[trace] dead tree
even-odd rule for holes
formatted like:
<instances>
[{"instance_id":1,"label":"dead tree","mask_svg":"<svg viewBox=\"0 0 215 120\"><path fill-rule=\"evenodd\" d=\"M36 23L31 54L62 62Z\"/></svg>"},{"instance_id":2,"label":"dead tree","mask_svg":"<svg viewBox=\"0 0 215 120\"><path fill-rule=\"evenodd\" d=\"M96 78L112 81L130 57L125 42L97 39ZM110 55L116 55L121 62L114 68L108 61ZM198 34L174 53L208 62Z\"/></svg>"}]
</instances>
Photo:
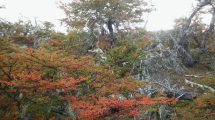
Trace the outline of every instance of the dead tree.
<instances>
[{"instance_id":1,"label":"dead tree","mask_svg":"<svg viewBox=\"0 0 215 120\"><path fill-rule=\"evenodd\" d=\"M189 44L188 37L190 34L192 32L190 26L191 28L192 21L193 19L200 10L201 10L206 6L212 6L213 11L213 15L209 29L207 30L206 31L203 37L203 39L201 43L202 48L205 48L205 42L207 41L208 37L213 30L214 28L215 16L214 1L212 0L199 0L199 3L190 16L187 20L185 24L182 28L179 34L178 40L179 38L179 43L181 46L181 51L180 49L181 56L183 60L184 64L191 66L194 64L194 60L190 52L190 48Z\"/></svg>"},{"instance_id":2,"label":"dead tree","mask_svg":"<svg viewBox=\"0 0 215 120\"><path fill-rule=\"evenodd\" d=\"M89 36L85 42L84 41L84 45L82 49L82 53L85 54L89 51L87 50L93 49L93 46L94 48L96 41L97 43L98 37L95 33L94 31L95 27L96 20L93 20L89 22L90 35Z\"/></svg>"}]
</instances>

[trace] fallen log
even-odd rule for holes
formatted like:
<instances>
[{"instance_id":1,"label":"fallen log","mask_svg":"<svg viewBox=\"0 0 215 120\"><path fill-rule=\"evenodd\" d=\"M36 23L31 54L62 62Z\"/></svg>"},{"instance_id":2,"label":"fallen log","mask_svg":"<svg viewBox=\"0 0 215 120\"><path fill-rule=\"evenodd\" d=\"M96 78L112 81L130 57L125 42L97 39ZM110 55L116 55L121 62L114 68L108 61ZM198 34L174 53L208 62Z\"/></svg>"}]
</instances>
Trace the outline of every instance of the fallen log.
<instances>
[{"instance_id":1,"label":"fallen log","mask_svg":"<svg viewBox=\"0 0 215 120\"><path fill-rule=\"evenodd\" d=\"M207 89L214 93L215 93L215 89L209 86L200 84L190 81L186 79L185 78L185 83L191 85L191 87L197 86L198 87L204 90L205 89Z\"/></svg>"}]
</instances>

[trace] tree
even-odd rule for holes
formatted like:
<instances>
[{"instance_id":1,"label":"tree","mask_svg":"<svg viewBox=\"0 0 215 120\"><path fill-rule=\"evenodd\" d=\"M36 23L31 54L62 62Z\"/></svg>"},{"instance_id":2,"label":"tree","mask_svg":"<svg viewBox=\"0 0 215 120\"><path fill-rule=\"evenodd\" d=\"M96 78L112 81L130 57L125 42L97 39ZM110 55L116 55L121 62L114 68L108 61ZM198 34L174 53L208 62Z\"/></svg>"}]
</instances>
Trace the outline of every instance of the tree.
<instances>
[{"instance_id":1,"label":"tree","mask_svg":"<svg viewBox=\"0 0 215 120\"><path fill-rule=\"evenodd\" d=\"M26 45L30 47L38 48L40 45L47 44L49 39L51 38L52 34L53 32L54 34L54 25L51 23L47 21L42 22L38 23L39 22L35 21L35 25L34 26L30 20L24 21L25 20L20 20L17 22L13 23L3 20L1 21L0 22L0 34L2 34L2 36L6 36L11 38L14 42L22 45Z\"/></svg>"},{"instance_id":2,"label":"tree","mask_svg":"<svg viewBox=\"0 0 215 120\"><path fill-rule=\"evenodd\" d=\"M34 39L34 43L33 46L34 48L38 48L41 44L46 44L51 37L51 35L54 31L53 29L54 25L50 22L46 21L42 22L42 25L38 24L36 20L36 25L34 26L32 35Z\"/></svg>"},{"instance_id":3,"label":"tree","mask_svg":"<svg viewBox=\"0 0 215 120\"><path fill-rule=\"evenodd\" d=\"M12 35L13 33L13 27L12 23L9 22L4 20L0 20L0 30L1 36L3 36Z\"/></svg>"},{"instance_id":4,"label":"tree","mask_svg":"<svg viewBox=\"0 0 215 120\"><path fill-rule=\"evenodd\" d=\"M99 39L98 35L104 35L108 33L109 40L111 41L113 47L115 45L116 39L114 35L114 29L118 30L123 29L127 27L131 27L132 26L128 26L132 23L136 23L141 22L143 21L142 17L143 13L152 11L151 10L151 9L146 7L147 5L146 1L140 0L78 0L68 3L61 4L61 8L63 9L66 14L66 18L62 20L65 23L72 29L83 30L85 28L89 31L94 43L95 39Z\"/></svg>"},{"instance_id":5,"label":"tree","mask_svg":"<svg viewBox=\"0 0 215 120\"><path fill-rule=\"evenodd\" d=\"M183 58L184 63L187 65L193 65L195 61L191 55L190 50L189 42L187 38L189 37L192 32L193 29L191 29L193 23L196 23L194 22L193 21L195 16L197 16L200 11L207 6L211 7L210 8L209 12L210 11L212 15L211 22L210 21L208 29L206 29L203 36L202 37L201 46L200 44L200 49L204 50L206 49L205 46L206 42L209 37L213 32L214 31L215 15L215 4L214 0L198 0L198 4L197 5L194 9L190 16L186 20L179 34L179 45L181 45L182 46L180 51Z\"/></svg>"},{"instance_id":6,"label":"tree","mask_svg":"<svg viewBox=\"0 0 215 120\"><path fill-rule=\"evenodd\" d=\"M30 20L26 21L20 20L14 23L9 22L5 20L1 20L0 23L0 33L1 31L3 35L6 36L17 36L22 35L20 36L25 36L33 34L33 29L34 29L32 24Z\"/></svg>"}]
</instances>

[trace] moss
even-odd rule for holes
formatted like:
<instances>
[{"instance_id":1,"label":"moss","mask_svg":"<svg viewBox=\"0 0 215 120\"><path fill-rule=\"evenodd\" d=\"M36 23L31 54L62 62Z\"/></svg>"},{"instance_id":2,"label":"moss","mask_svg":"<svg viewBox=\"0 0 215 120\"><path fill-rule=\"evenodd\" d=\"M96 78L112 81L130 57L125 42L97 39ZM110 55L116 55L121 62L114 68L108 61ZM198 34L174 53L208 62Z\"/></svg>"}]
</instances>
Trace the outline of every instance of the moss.
<instances>
[{"instance_id":1,"label":"moss","mask_svg":"<svg viewBox=\"0 0 215 120\"><path fill-rule=\"evenodd\" d=\"M215 71L215 53L211 52L205 52L200 54L199 55L199 63L205 66L210 70L211 70Z\"/></svg>"},{"instance_id":2,"label":"moss","mask_svg":"<svg viewBox=\"0 0 215 120\"><path fill-rule=\"evenodd\" d=\"M130 97L129 96L131 92L130 90L125 87L122 87L124 88L120 88L122 89L120 90L122 95L126 97Z\"/></svg>"},{"instance_id":3,"label":"moss","mask_svg":"<svg viewBox=\"0 0 215 120\"><path fill-rule=\"evenodd\" d=\"M215 77L205 77L203 78L196 81L196 82L200 84L209 86L215 89Z\"/></svg>"},{"instance_id":4,"label":"moss","mask_svg":"<svg viewBox=\"0 0 215 120\"><path fill-rule=\"evenodd\" d=\"M58 95L55 95L51 96L51 99L46 99L48 100L43 99L43 100L36 102L38 103L33 103L28 106L26 113L32 117L35 118L42 116L45 116L49 118L52 116L55 116L55 113L51 112L51 110L56 109L60 109L62 105L63 106L64 105L62 101L60 99Z\"/></svg>"},{"instance_id":5,"label":"moss","mask_svg":"<svg viewBox=\"0 0 215 120\"><path fill-rule=\"evenodd\" d=\"M29 106L27 110L28 113L37 115L46 114L47 112L47 111L46 107L43 106L39 104L33 104Z\"/></svg>"},{"instance_id":6,"label":"moss","mask_svg":"<svg viewBox=\"0 0 215 120\"><path fill-rule=\"evenodd\" d=\"M182 100L180 101L173 107L177 107L182 108L187 106L188 105L193 104L193 101L186 100Z\"/></svg>"},{"instance_id":7,"label":"moss","mask_svg":"<svg viewBox=\"0 0 215 120\"><path fill-rule=\"evenodd\" d=\"M108 56L107 64L109 64L114 70L114 71L118 77L124 77L132 71L133 67L133 62L137 60L139 58L140 54L140 52L138 48L130 42L128 41L123 41L122 43L118 43L117 46L109 51Z\"/></svg>"}]
</instances>

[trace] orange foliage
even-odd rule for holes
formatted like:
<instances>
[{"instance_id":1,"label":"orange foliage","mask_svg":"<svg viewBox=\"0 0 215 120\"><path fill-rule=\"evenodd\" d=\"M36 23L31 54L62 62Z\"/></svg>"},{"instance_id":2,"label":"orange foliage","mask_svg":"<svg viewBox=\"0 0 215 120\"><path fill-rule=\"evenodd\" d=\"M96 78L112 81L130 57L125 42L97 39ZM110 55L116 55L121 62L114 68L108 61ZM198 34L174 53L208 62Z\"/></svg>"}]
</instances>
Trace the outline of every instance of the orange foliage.
<instances>
[{"instance_id":1,"label":"orange foliage","mask_svg":"<svg viewBox=\"0 0 215 120\"><path fill-rule=\"evenodd\" d=\"M111 48L112 45L111 44L110 40L107 39L109 38L103 37L102 36L96 44L96 47L103 49L106 49Z\"/></svg>"},{"instance_id":2,"label":"orange foliage","mask_svg":"<svg viewBox=\"0 0 215 120\"><path fill-rule=\"evenodd\" d=\"M15 41L16 43L16 41L20 41L32 43L33 41L33 37L32 36L18 35L13 35L15 36L11 36L11 39Z\"/></svg>"},{"instance_id":3,"label":"orange foliage","mask_svg":"<svg viewBox=\"0 0 215 120\"><path fill-rule=\"evenodd\" d=\"M173 104L175 99L163 99L165 98L157 99L145 98L121 100L116 99L112 99L106 96L120 93L124 90L128 91L132 91L138 88L141 85L130 78L118 78L108 69L103 66L97 67L94 63L93 59L89 57L85 57L77 58L75 56L71 56L65 55L62 51L58 51L52 52L45 50L35 50L31 49L25 50L20 50L14 47L12 53L8 53L4 51L0 51L0 77L0 89L3 96L6 96L16 103L17 103L17 109L21 107L19 105L32 102L36 103L40 101L48 101L52 99L53 94L58 95L61 99L62 102L66 101L70 103L71 107L75 110L80 114L80 118L89 119L95 119L113 115L134 116L138 116L140 111L141 111L145 108L142 106L153 106L159 104ZM11 97L11 94L15 96L16 98ZM80 94L80 91L84 91L84 92ZM80 95L76 94L79 93Z\"/></svg>"},{"instance_id":4,"label":"orange foliage","mask_svg":"<svg viewBox=\"0 0 215 120\"><path fill-rule=\"evenodd\" d=\"M51 39L48 41L48 45L52 46L53 47L57 47L61 45L63 43L59 40L55 39Z\"/></svg>"},{"instance_id":5,"label":"orange foliage","mask_svg":"<svg viewBox=\"0 0 215 120\"><path fill-rule=\"evenodd\" d=\"M78 111L80 115L80 119L87 119L91 120L101 118L103 118L107 116L111 116L115 115L122 116L139 116L140 112L144 110L144 107L150 106L154 106L160 104L175 104L175 99L173 98L174 99L159 98L161 99L150 98L144 97L140 99L136 99L120 100L113 99L102 97L103 98L93 97L94 98L87 100L89 101L85 101L79 98L80 99L73 97L66 97L68 98L63 98L69 101L74 109Z\"/></svg>"},{"instance_id":6,"label":"orange foliage","mask_svg":"<svg viewBox=\"0 0 215 120\"><path fill-rule=\"evenodd\" d=\"M197 107L202 108L206 108L215 107L215 98L214 94L207 94L209 95L205 95L200 97L195 100L195 102L197 106Z\"/></svg>"},{"instance_id":7,"label":"orange foliage","mask_svg":"<svg viewBox=\"0 0 215 120\"><path fill-rule=\"evenodd\" d=\"M16 105L20 112L22 104L31 102L35 103L44 101L51 100L53 95L60 95L64 96L69 95L74 95L79 88L79 84L83 83L88 79L89 75L85 67L89 67L93 69L93 65L91 65L90 59L86 57L81 59L83 60L76 59L72 56L66 57L63 53L59 51L53 52L49 52L45 50L36 50L30 49L26 50L21 50L17 48L12 47L14 52L8 53L4 51L0 51L0 84L1 96L5 96L11 99L15 103L13 104L20 103ZM80 73L84 71L87 73Z\"/></svg>"},{"instance_id":8,"label":"orange foliage","mask_svg":"<svg viewBox=\"0 0 215 120\"><path fill-rule=\"evenodd\" d=\"M70 68L72 68L78 64L76 63L73 64L71 60L69 63L69 60L63 60L66 62L64 63L68 62L68 65L66 64L62 64L61 61L58 61L55 55L58 53L51 54L43 53L40 51L42 53L34 53L33 49L28 49L28 51L26 52L20 53L16 53L16 55L12 56L2 56L2 61L3 61L1 66L4 71L4 73L2 73L4 79L0 80L0 83L9 86L14 86L19 90L25 90L30 91L30 89L36 89L35 93L39 92L41 93L45 93L59 89L64 89L65 93L67 91L73 90L75 89L75 85L82 82L86 80L84 77L76 78L67 75L66 73L62 74L58 80L54 80L53 78L46 78L44 77L45 69L52 69L64 73L62 72L67 72L70 70L61 67L65 66L64 65ZM10 62L6 64L8 61L15 62L13 66L9 66ZM13 71L9 69L14 69L14 71ZM41 57L39 56L42 55Z\"/></svg>"}]
</instances>

